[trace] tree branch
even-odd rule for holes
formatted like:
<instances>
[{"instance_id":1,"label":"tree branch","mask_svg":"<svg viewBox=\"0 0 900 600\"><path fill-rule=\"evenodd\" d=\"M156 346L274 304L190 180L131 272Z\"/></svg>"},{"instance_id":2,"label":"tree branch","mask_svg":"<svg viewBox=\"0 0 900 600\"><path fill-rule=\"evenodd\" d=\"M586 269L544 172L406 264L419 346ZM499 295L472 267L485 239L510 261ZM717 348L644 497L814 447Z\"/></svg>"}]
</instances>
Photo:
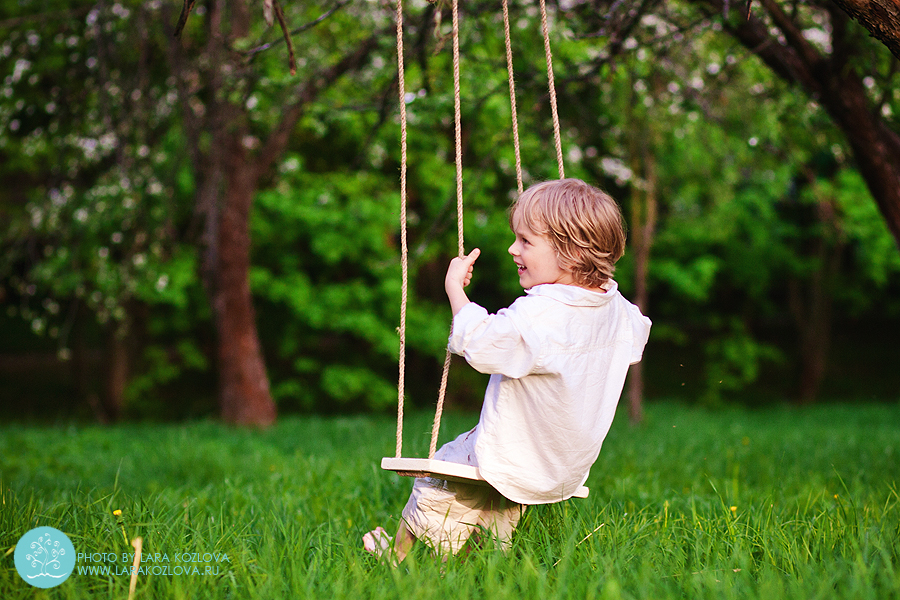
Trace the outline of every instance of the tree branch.
<instances>
[{"instance_id":1,"label":"tree branch","mask_svg":"<svg viewBox=\"0 0 900 600\"><path fill-rule=\"evenodd\" d=\"M316 19L310 22L300 26L294 29L289 32L285 32L284 37L278 39L272 42L264 44L250 50L246 51L246 55L251 57L259 53L269 49L281 43L286 41L290 44L290 36L297 35L310 29L321 23L342 8L348 4L352 0L340 0L337 4ZM283 28L287 27L282 23Z\"/></svg>"},{"instance_id":2,"label":"tree branch","mask_svg":"<svg viewBox=\"0 0 900 600\"><path fill-rule=\"evenodd\" d=\"M780 44L771 36L765 23L751 14L750 19L724 20L723 24L726 30L745 46L749 50L758 56L778 75L786 81L799 83L814 97L820 96L822 92L821 86L811 70L811 66L793 46ZM707 0L695 3L704 6L713 14L720 14L722 9L722 0Z\"/></svg>"},{"instance_id":3,"label":"tree branch","mask_svg":"<svg viewBox=\"0 0 900 600\"><path fill-rule=\"evenodd\" d=\"M329 86L346 73L359 68L377 45L382 36L378 32L363 41L357 49L317 75L310 77L305 85L299 89L294 102L284 110L280 123L275 127L257 156L253 166L258 178L264 174L284 151L287 146L291 132L301 117L306 107L318 96L321 91Z\"/></svg>"},{"instance_id":4,"label":"tree branch","mask_svg":"<svg viewBox=\"0 0 900 600\"><path fill-rule=\"evenodd\" d=\"M815 69L818 64L822 62L822 57L803 36L797 25L781 8L774 0L761 0L762 5L771 16L773 21L785 36L788 44L795 49L802 60L811 68Z\"/></svg>"},{"instance_id":5,"label":"tree branch","mask_svg":"<svg viewBox=\"0 0 900 600\"><path fill-rule=\"evenodd\" d=\"M205 127L203 119L192 114L188 100L194 92L189 89L185 75L186 69L186 62L182 47L175 43L165 44L166 52L169 68L175 76L175 84L178 94L178 101L182 116L183 124L188 143L189 153L194 171L199 173L201 168L200 133ZM163 17L170 17L170 8L163 4ZM164 18L164 27L169 21Z\"/></svg>"},{"instance_id":6,"label":"tree branch","mask_svg":"<svg viewBox=\"0 0 900 600\"><path fill-rule=\"evenodd\" d=\"M896 58L900 59L900 3L896 0L832 0L852 18L858 22L889 49Z\"/></svg>"},{"instance_id":7,"label":"tree branch","mask_svg":"<svg viewBox=\"0 0 900 600\"><path fill-rule=\"evenodd\" d=\"M294 48L291 38L291 34L288 30L281 4L276 1L273 3L275 15L282 30L284 40L288 47L289 57L289 65L290 73L292 76L296 75L296 64Z\"/></svg>"},{"instance_id":8,"label":"tree branch","mask_svg":"<svg viewBox=\"0 0 900 600\"><path fill-rule=\"evenodd\" d=\"M175 28L173 35L176 38L180 37L187 20L192 10L196 0L184 0L183 3L182 10Z\"/></svg>"}]
</instances>

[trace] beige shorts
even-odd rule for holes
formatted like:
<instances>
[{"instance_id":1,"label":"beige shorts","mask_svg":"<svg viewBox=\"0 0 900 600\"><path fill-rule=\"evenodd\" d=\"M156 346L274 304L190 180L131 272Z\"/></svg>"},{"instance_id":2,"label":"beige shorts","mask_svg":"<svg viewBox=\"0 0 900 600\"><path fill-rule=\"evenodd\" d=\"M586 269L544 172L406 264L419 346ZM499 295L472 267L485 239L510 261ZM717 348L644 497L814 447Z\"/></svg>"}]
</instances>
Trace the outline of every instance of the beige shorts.
<instances>
[{"instance_id":1,"label":"beige shorts","mask_svg":"<svg viewBox=\"0 0 900 600\"><path fill-rule=\"evenodd\" d=\"M524 510L523 505L510 501L490 486L461 483L431 478L416 478L408 503L401 514L410 532L439 552L456 554L476 531L484 530L492 534L504 549L509 546L513 532L519 521ZM438 450L435 455L435 459L477 466L474 454L474 441L473 430L461 435Z\"/></svg>"}]
</instances>

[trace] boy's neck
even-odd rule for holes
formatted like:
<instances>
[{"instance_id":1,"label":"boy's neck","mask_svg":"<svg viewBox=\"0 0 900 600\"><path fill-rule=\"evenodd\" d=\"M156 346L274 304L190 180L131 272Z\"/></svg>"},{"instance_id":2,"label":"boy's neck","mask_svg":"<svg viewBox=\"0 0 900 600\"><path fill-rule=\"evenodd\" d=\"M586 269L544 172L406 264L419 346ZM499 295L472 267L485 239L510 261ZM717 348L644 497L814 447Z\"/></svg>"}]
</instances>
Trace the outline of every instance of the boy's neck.
<instances>
[{"instance_id":1,"label":"boy's neck","mask_svg":"<svg viewBox=\"0 0 900 600\"><path fill-rule=\"evenodd\" d=\"M539 285L560 285L574 287L597 293L607 293L606 289L602 287L590 287L582 285L575 283L558 283L538 284ZM537 287L537 284L531 288L526 288L526 291L532 289L533 287Z\"/></svg>"}]
</instances>

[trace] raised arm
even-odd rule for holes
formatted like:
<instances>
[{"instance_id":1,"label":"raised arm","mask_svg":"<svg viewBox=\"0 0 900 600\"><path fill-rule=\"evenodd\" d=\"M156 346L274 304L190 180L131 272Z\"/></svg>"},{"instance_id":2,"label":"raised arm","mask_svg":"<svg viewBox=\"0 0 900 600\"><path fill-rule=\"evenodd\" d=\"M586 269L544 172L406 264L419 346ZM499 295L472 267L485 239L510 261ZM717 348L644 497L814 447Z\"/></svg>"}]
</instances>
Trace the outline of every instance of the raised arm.
<instances>
[{"instance_id":1,"label":"raised arm","mask_svg":"<svg viewBox=\"0 0 900 600\"><path fill-rule=\"evenodd\" d=\"M480 249L476 248L470 252L467 256L454 258L449 265L445 279L445 288L451 307L454 317L469 301L464 288L469 285L472 276L474 263L480 254Z\"/></svg>"}]
</instances>

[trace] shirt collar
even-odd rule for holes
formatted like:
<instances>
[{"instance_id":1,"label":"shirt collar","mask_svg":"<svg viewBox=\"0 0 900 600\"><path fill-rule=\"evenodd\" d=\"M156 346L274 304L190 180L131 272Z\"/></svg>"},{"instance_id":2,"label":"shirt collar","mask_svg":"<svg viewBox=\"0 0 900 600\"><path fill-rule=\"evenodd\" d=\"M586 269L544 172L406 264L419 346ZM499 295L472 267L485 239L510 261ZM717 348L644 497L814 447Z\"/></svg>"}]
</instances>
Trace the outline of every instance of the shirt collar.
<instances>
[{"instance_id":1,"label":"shirt collar","mask_svg":"<svg viewBox=\"0 0 900 600\"><path fill-rule=\"evenodd\" d=\"M544 296L572 306L601 306L609 302L615 294L618 286L614 280L610 279L604 285L605 293L596 292L573 285L559 284L539 284L525 291L527 295Z\"/></svg>"}]
</instances>

